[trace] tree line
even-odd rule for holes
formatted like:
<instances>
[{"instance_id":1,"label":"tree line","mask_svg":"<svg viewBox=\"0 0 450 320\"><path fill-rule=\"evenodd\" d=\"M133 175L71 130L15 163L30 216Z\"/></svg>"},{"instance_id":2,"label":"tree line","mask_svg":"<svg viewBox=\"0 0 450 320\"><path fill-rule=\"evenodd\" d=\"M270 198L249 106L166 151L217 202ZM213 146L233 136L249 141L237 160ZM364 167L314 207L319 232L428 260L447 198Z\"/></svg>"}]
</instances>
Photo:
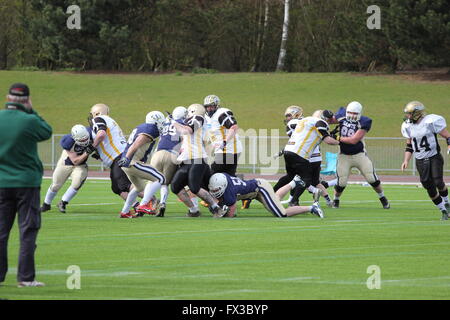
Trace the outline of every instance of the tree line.
<instances>
[{"instance_id":1,"label":"tree line","mask_svg":"<svg viewBox=\"0 0 450 320\"><path fill-rule=\"evenodd\" d=\"M234 72L269 72L277 70L292 72L383 71L391 72L411 68L446 67L450 64L450 1L444 0L212 0L0 0L0 69L95 70L169 72L176 71L211 72L217 71ZM80 29L71 29L66 26L70 15L66 8L76 4L80 9ZM380 29L368 28L368 20L372 15L366 11L371 4L380 7Z\"/></svg>"}]
</instances>

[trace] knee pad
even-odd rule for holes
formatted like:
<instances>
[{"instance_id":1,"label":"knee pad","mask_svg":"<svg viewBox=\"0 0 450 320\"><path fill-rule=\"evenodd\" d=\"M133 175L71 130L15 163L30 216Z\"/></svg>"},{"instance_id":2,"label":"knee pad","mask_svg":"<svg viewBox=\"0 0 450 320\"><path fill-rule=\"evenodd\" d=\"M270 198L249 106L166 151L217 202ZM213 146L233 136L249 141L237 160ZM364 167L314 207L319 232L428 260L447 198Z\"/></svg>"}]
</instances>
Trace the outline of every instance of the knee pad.
<instances>
[{"instance_id":1,"label":"knee pad","mask_svg":"<svg viewBox=\"0 0 450 320\"><path fill-rule=\"evenodd\" d=\"M342 193L346 187L342 187L338 185L337 186L336 184L335 189L338 193Z\"/></svg>"},{"instance_id":2,"label":"knee pad","mask_svg":"<svg viewBox=\"0 0 450 320\"><path fill-rule=\"evenodd\" d=\"M435 180L435 185L437 186L438 190L444 190L446 186L444 181L442 181L444 180L440 178Z\"/></svg>"},{"instance_id":3,"label":"knee pad","mask_svg":"<svg viewBox=\"0 0 450 320\"><path fill-rule=\"evenodd\" d=\"M369 184L374 188L376 188L382 183L380 182L382 181L378 180L372 183Z\"/></svg>"},{"instance_id":4,"label":"knee pad","mask_svg":"<svg viewBox=\"0 0 450 320\"><path fill-rule=\"evenodd\" d=\"M50 186L50 190L53 192L57 192L61 189L62 185L57 184L53 184Z\"/></svg>"},{"instance_id":5,"label":"knee pad","mask_svg":"<svg viewBox=\"0 0 450 320\"><path fill-rule=\"evenodd\" d=\"M437 195L438 193L435 187L430 187L426 188L428 194L431 199L434 199Z\"/></svg>"}]
</instances>

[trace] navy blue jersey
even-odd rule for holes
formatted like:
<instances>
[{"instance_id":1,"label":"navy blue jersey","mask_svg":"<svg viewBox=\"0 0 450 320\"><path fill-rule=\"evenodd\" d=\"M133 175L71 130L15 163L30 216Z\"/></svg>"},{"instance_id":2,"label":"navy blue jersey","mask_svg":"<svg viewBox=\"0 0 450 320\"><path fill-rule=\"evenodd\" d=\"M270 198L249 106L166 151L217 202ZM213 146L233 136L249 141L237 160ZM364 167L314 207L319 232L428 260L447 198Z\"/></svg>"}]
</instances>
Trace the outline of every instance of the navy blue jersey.
<instances>
[{"instance_id":1,"label":"navy blue jersey","mask_svg":"<svg viewBox=\"0 0 450 320\"><path fill-rule=\"evenodd\" d=\"M228 183L227 187L223 195L223 199L222 203L228 206L231 206L237 202L237 200L241 200L241 196L248 195L253 193L257 193L259 190L258 184L255 179L249 180L242 180L236 177L233 177L225 173L222 173L226 176ZM243 197L246 198L248 197Z\"/></svg>"},{"instance_id":2,"label":"navy blue jersey","mask_svg":"<svg viewBox=\"0 0 450 320\"><path fill-rule=\"evenodd\" d=\"M341 137L352 137L360 128L368 132L371 128L372 123L372 119L371 119L362 115L359 121L348 121L346 118L346 111L345 107L341 107L335 114L335 117L339 123L339 129ZM356 144L350 144L340 143L340 152L347 155L352 155L364 152L364 144L361 140Z\"/></svg>"},{"instance_id":3,"label":"navy blue jersey","mask_svg":"<svg viewBox=\"0 0 450 320\"><path fill-rule=\"evenodd\" d=\"M174 126L171 121L166 121L163 128L157 150L159 151L161 150L174 151L178 153L178 152L180 148L181 137L179 133ZM178 119L180 120L175 121L181 124L184 124L183 119Z\"/></svg>"},{"instance_id":4,"label":"navy blue jersey","mask_svg":"<svg viewBox=\"0 0 450 320\"><path fill-rule=\"evenodd\" d=\"M79 155L83 154L86 148L77 144L76 144L74 140L70 134L67 134L62 137L60 144L61 146L64 150L74 152L78 155ZM68 157L63 161L65 161L65 165L72 166L74 165L72 161L71 161L69 157ZM86 163L87 159L82 163L80 164L82 164Z\"/></svg>"},{"instance_id":5,"label":"navy blue jersey","mask_svg":"<svg viewBox=\"0 0 450 320\"><path fill-rule=\"evenodd\" d=\"M128 139L126 149L122 152L125 156L131 145L135 142L139 135L144 134L151 138L151 143L145 144L138 149L133 156L133 159L138 161L147 162L148 156L151 152L154 146L156 140L159 136L159 131L156 125L154 124L143 123L138 126L133 130Z\"/></svg>"}]
</instances>

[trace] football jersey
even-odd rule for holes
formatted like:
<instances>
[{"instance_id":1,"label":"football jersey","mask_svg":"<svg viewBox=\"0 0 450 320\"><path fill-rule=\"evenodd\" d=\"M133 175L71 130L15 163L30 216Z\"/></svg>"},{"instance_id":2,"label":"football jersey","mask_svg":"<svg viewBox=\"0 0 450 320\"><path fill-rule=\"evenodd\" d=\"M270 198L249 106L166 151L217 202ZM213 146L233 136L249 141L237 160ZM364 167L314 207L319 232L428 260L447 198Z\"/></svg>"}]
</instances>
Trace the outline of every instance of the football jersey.
<instances>
[{"instance_id":1,"label":"football jersey","mask_svg":"<svg viewBox=\"0 0 450 320\"><path fill-rule=\"evenodd\" d=\"M230 109L224 108L219 108L210 118L208 114L205 115L206 125L206 129L208 132L209 138L212 144L217 143L217 142L221 143L225 140L229 130L233 125L237 124L233 114ZM221 149L219 145L215 147L214 153L225 153L236 154L242 152L242 146L238 133L229 141L228 140L225 148Z\"/></svg>"},{"instance_id":2,"label":"football jersey","mask_svg":"<svg viewBox=\"0 0 450 320\"><path fill-rule=\"evenodd\" d=\"M98 131L103 130L106 132L106 136L104 140L97 146L97 150L104 165L110 168L115 158L116 158L122 153L126 146L127 142L120 127L113 119L105 115L101 115L93 119L92 136L94 141Z\"/></svg>"},{"instance_id":3,"label":"football jersey","mask_svg":"<svg viewBox=\"0 0 450 320\"><path fill-rule=\"evenodd\" d=\"M223 197L222 203L228 206L235 204L238 200L251 199L255 199L259 191L258 183L255 179L249 180L243 180L236 177L233 177L228 174L222 173L226 176L228 184L225 191L222 197Z\"/></svg>"},{"instance_id":4,"label":"football jersey","mask_svg":"<svg viewBox=\"0 0 450 320\"><path fill-rule=\"evenodd\" d=\"M150 138L150 142L144 144L137 149L131 159L133 161L138 161L147 162L149 154L150 154L154 146L156 140L159 136L159 131L156 125L154 124L143 123L138 126L132 131L130 135L126 146L123 152L125 156L131 146L137 139L141 135L145 135Z\"/></svg>"},{"instance_id":5,"label":"football jersey","mask_svg":"<svg viewBox=\"0 0 450 320\"><path fill-rule=\"evenodd\" d=\"M73 162L71 160L68 155L67 151L76 153L78 155L82 155L84 152L86 148L77 144L70 134L65 134L62 138L60 142L61 147L63 148L63 151L61 155L60 161L62 160L65 165L70 166L74 166ZM85 161L79 164L85 164L87 161L87 157Z\"/></svg>"},{"instance_id":6,"label":"football jersey","mask_svg":"<svg viewBox=\"0 0 450 320\"><path fill-rule=\"evenodd\" d=\"M289 151L297 154L301 157L309 161L316 149L324 138L329 135L328 130L329 130L328 125L326 122L318 118L312 117L307 117L298 121L294 131L291 136L284 149L285 151Z\"/></svg>"},{"instance_id":7,"label":"football jersey","mask_svg":"<svg viewBox=\"0 0 450 320\"><path fill-rule=\"evenodd\" d=\"M446 121L442 116L431 114L426 116L418 123L414 124L406 121L402 124L401 131L403 136L411 140L414 152L415 159L422 159L431 157L441 152L437 137L437 134L446 128Z\"/></svg>"},{"instance_id":8,"label":"football jersey","mask_svg":"<svg viewBox=\"0 0 450 320\"><path fill-rule=\"evenodd\" d=\"M294 131L296 126L300 120L301 119L291 119L288 123L286 129L286 133L290 138ZM313 163L314 162L321 162L322 160L321 152L320 149L320 145L318 145L314 150L309 161L309 162Z\"/></svg>"},{"instance_id":9,"label":"football jersey","mask_svg":"<svg viewBox=\"0 0 450 320\"><path fill-rule=\"evenodd\" d=\"M193 130L193 134L188 134L182 135L182 142L180 151L180 155L178 156L177 160L181 162L196 159L205 159L208 157L206 151L204 141L206 138L205 121L204 117L200 116L195 116L185 120L184 125L189 126Z\"/></svg>"},{"instance_id":10,"label":"football jersey","mask_svg":"<svg viewBox=\"0 0 450 320\"><path fill-rule=\"evenodd\" d=\"M171 121L164 122L164 126L162 131L160 137L157 150L165 150L170 152L174 152L178 154L181 146L181 137L179 133L174 126ZM180 119L175 121L183 125L183 120Z\"/></svg>"},{"instance_id":11,"label":"football jersey","mask_svg":"<svg viewBox=\"0 0 450 320\"><path fill-rule=\"evenodd\" d=\"M371 129L372 121L371 119L365 116L361 116L360 120L356 121L350 121L346 119L346 107L342 107L336 112L335 117L339 124L340 137L352 137L360 128L368 132ZM354 155L365 151L365 144L363 139L355 144L350 144L340 143L340 152L347 155Z\"/></svg>"}]
</instances>

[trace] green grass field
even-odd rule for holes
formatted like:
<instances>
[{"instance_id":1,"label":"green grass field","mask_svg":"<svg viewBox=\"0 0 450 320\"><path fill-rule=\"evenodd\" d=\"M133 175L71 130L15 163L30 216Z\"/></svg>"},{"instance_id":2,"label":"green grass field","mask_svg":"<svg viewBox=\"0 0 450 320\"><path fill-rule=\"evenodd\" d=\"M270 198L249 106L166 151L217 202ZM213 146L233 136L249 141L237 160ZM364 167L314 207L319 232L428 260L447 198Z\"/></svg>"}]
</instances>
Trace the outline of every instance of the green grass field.
<instances>
[{"instance_id":1,"label":"green grass field","mask_svg":"<svg viewBox=\"0 0 450 320\"><path fill-rule=\"evenodd\" d=\"M351 184L341 199L341 209L329 209L324 206L326 218L320 219L310 214L283 219L274 218L258 203L254 203L249 211L240 210L236 219L213 219L204 207L200 218L188 218L184 216L187 210L171 194L165 218L149 216L137 219L118 219L123 201L109 191L109 181L89 180L69 206L67 215L59 213L55 206L66 188L61 190L54 202L52 211L43 213L43 225L38 238L38 248L36 253L37 279L48 284L43 288L16 288L15 278L18 249L18 232L15 224L9 243L10 270L4 285L0 287L0 299L104 299L213 300L246 299L269 300L326 299L450 299L450 277L447 271L450 260L448 241L450 221L440 221L440 214L428 199L424 190L415 186L386 185L385 192L392 204L391 210L383 210L371 188ZM81 289L69 290L66 285L69 275L65 272L72 264L81 268ZM381 288L369 290L366 283L371 274L366 271L372 265L379 266L381 273ZM44 195L51 180L44 180L42 191ZM303 198L305 204L311 200L306 194Z\"/></svg>"},{"instance_id":2,"label":"green grass field","mask_svg":"<svg viewBox=\"0 0 450 320\"><path fill-rule=\"evenodd\" d=\"M112 117L120 124L125 134L129 134L134 127L143 122L147 113L153 110L169 111L179 105L188 105L192 103L202 103L204 97L209 94L216 94L222 99L223 105L232 109L242 129L279 129L284 136L283 114L286 107L293 104L303 106L306 114L311 114L318 109L330 108L334 111L353 100L359 100L364 106L364 114L375 119L369 137L401 137L400 128L403 117L403 108L408 101L415 100L423 101L429 113L436 113L448 118L450 105L450 82L417 81L401 76L369 76L347 73L240 73L218 74L184 74L180 76L175 74L156 75L150 74L96 74L0 71L0 88L6 93L10 85L15 82L26 82L30 87L35 109L53 126L54 133L66 134L75 123L85 123L91 106L97 103L102 102L110 105Z\"/></svg>"}]
</instances>

